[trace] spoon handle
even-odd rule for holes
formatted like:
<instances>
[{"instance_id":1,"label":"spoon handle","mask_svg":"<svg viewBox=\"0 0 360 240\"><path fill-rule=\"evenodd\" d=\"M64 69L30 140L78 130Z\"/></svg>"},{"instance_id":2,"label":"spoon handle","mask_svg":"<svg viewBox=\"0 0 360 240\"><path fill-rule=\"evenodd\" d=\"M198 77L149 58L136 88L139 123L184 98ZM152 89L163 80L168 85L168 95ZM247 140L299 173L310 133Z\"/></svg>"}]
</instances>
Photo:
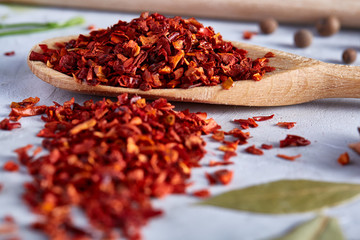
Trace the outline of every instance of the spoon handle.
<instances>
[{"instance_id":1,"label":"spoon handle","mask_svg":"<svg viewBox=\"0 0 360 240\"><path fill-rule=\"evenodd\" d=\"M321 86L324 95L321 97L328 98L360 98L360 67L356 66L352 66L331 64L320 64L319 67L319 73L320 71L319 77L323 77L323 86Z\"/></svg>"},{"instance_id":2,"label":"spoon handle","mask_svg":"<svg viewBox=\"0 0 360 240\"><path fill-rule=\"evenodd\" d=\"M329 98L360 98L360 67L326 63L296 56L299 59L295 59L294 55L289 54L279 57L278 61L286 60L277 65L284 66L286 70L278 69L281 71L268 74L268 76L258 83L248 82L243 82L240 88L244 90L242 94L238 93L232 96L240 105L265 106L277 106L303 103L318 99ZM290 65L286 66L287 61Z\"/></svg>"}]
</instances>

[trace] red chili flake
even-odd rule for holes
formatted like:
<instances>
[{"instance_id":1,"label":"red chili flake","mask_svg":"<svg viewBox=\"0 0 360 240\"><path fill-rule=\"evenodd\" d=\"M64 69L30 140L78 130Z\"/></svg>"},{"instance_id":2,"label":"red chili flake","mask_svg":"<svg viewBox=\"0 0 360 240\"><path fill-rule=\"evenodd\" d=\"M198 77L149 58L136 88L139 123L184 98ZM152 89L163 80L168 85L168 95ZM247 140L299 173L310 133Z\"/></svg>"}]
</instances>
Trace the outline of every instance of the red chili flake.
<instances>
[{"instance_id":1,"label":"red chili flake","mask_svg":"<svg viewBox=\"0 0 360 240\"><path fill-rule=\"evenodd\" d=\"M35 98L31 97L28 98L23 100L24 101L18 102L12 102L10 106L12 108L23 108L33 106L39 102L40 100L40 98L36 97Z\"/></svg>"},{"instance_id":2,"label":"red chili flake","mask_svg":"<svg viewBox=\"0 0 360 240\"><path fill-rule=\"evenodd\" d=\"M218 162L220 161L215 161L211 160L209 163L210 168L211 167L217 166L230 165L235 163L228 161Z\"/></svg>"},{"instance_id":3,"label":"red chili flake","mask_svg":"<svg viewBox=\"0 0 360 240\"><path fill-rule=\"evenodd\" d=\"M11 56L15 55L15 51L11 51L9 52L5 52L4 55L7 56Z\"/></svg>"},{"instance_id":4,"label":"red chili flake","mask_svg":"<svg viewBox=\"0 0 360 240\"><path fill-rule=\"evenodd\" d=\"M16 149L14 152L16 152L18 156L18 158L21 164L25 165L25 164L31 160L31 158L28 154L28 150L32 148L34 146L30 145L27 145L27 146Z\"/></svg>"},{"instance_id":5,"label":"red chili flake","mask_svg":"<svg viewBox=\"0 0 360 240\"><path fill-rule=\"evenodd\" d=\"M294 135L287 135L287 137L283 140L280 141L280 148L286 147L289 146L305 146L310 144L311 142L308 140L302 137Z\"/></svg>"},{"instance_id":6,"label":"red chili flake","mask_svg":"<svg viewBox=\"0 0 360 240\"><path fill-rule=\"evenodd\" d=\"M301 157L303 155L299 154L294 156L290 156L283 154L277 154L276 156L283 159L291 161L297 160L296 159Z\"/></svg>"},{"instance_id":7,"label":"red chili flake","mask_svg":"<svg viewBox=\"0 0 360 240\"><path fill-rule=\"evenodd\" d=\"M28 153L31 145L16 150L20 162L27 168L33 180L25 185L24 199L33 211L41 215L42 220L34 224L34 227L55 239L69 239L75 236L91 238L90 232L73 225L70 212L74 205L83 209L91 224L102 233L102 238L107 240L117 227L121 229L124 236L129 239L141 239L140 229L151 218L159 215L163 212L152 207L151 198L156 197L160 198L172 193L185 193L191 173L191 168L200 166L199 162L205 153L205 143L200 134L215 132L219 127L213 119L207 119L206 113L192 113L187 110L179 112L173 110L174 106L162 98L149 103L138 97L128 98L127 93L119 96L116 102L106 99L98 102L88 101L82 105L78 104L72 99L61 105L57 103L45 108L45 116L41 116L46 125L37 135L44 138L42 145L49 153L36 158L39 149L35 150L32 155ZM29 107L23 100L20 107ZM228 146L238 145L234 142Z\"/></svg>"},{"instance_id":8,"label":"red chili flake","mask_svg":"<svg viewBox=\"0 0 360 240\"><path fill-rule=\"evenodd\" d=\"M229 170L225 169L220 170L216 171L213 174L214 177L217 181L218 182L224 185L226 185L230 183L232 179L233 176L233 172Z\"/></svg>"},{"instance_id":9,"label":"red chili flake","mask_svg":"<svg viewBox=\"0 0 360 240\"><path fill-rule=\"evenodd\" d=\"M269 116L259 116L251 117L256 121L264 121L272 119L274 116L274 114L273 114Z\"/></svg>"},{"instance_id":10,"label":"red chili flake","mask_svg":"<svg viewBox=\"0 0 360 240\"><path fill-rule=\"evenodd\" d=\"M275 57L275 54L273 52L269 52L265 54L264 57L267 58L271 58Z\"/></svg>"},{"instance_id":11,"label":"red chili flake","mask_svg":"<svg viewBox=\"0 0 360 240\"><path fill-rule=\"evenodd\" d=\"M224 154L223 159L224 161L228 161L231 157L237 156L238 155L234 152L236 151L226 151Z\"/></svg>"},{"instance_id":12,"label":"red chili flake","mask_svg":"<svg viewBox=\"0 0 360 240\"><path fill-rule=\"evenodd\" d=\"M3 184L0 183L0 193L3 189Z\"/></svg>"},{"instance_id":13,"label":"red chili flake","mask_svg":"<svg viewBox=\"0 0 360 240\"><path fill-rule=\"evenodd\" d=\"M250 133L248 132L244 132L241 130L237 128L235 128L228 132L225 132L226 135L231 135L236 138L237 138L239 142L237 143L240 144L245 144L247 143L247 139L250 138Z\"/></svg>"},{"instance_id":14,"label":"red chili flake","mask_svg":"<svg viewBox=\"0 0 360 240\"><path fill-rule=\"evenodd\" d=\"M39 115L45 113L47 107L45 106L34 106L41 100L37 97L34 98L30 97L30 98L25 99L21 102L12 102L10 106L12 110L9 115L10 119L10 120L17 121L22 117L26 117L30 116Z\"/></svg>"},{"instance_id":15,"label":"red chili flake","mask_svg":"<svg viewBox=\"0 0 360 240\"><path fill-rule=\"evenodd\" d=\"M91 31L96 29L96 26L93 24L89 25L87 28L87 30L91 30Z\"/></svg>"},{"instance_id":16,"label":"red chili flake","mask_svg":"<svg viewBox=\"0 0 360 240\"><path fill-rule=\"evenodd\" d=\"M260 81L262 79L262 75L258 73L257 73L253 75L252 78L252 79L256 81Z\"/></svg>"},{"instance_id":17,"label":"red chili flake","mask_svg":"<svg viewBox=\"0 0 360 240\"><path fill-rule=\"evenodd\" d=\"M10 120L17 121L22 117L26 117L44 114L46 110L46 107L44 106L32 106L34 107L18 108L13 108L10 114L9 113Z\"/></svg>"},{"instance_id":18,"label":"red chili flake","mask_svg":"<svg viewBox=\"0 0 360 240\"><path fill-rule=\"evenodd\" d=\"M344 165L348 165L350 163L350 159L348 153L346 152L342 153L338 158L338 160L337 160L339 164Z\"/></svg>"},{"instance_id":19,"label":"red chili flake","mask_svg":"<svg viewBox=\"0 0 360 240\"><path fill-rule=\"evenodd\" d=\"M243 34L243 39L250 40L253 36L259 34L257 32L249 31L244 31Z\"/></svg>"},{"instance_id":20,"label":"red chili flake","mask_svg":"<svg viewBox=\"0 0 360 240\"><path fill-rule=\"evenodd\" d=\"M10 172L14 172L19 170L19 166L16 163L12 161L9 161L5 163L3 167L3 169Z\"/></svg>"},{"instance_id":21,"label":"red chili flake","mask_svg":"<svg viewBox=\"0 0 360 240\"><path fill-rule=\"evenodd\" d=\"M14 234L16 232L17 228L16 224L13 222L6 222L5 220L5 223L1 223L0 226L0 235L5 235ZM6 238L7 239L12 239L13 237L8 236L10 237ZM2 239L4 239L3 237Z\"/></svg>"},{"instance_id":22,"label":"red chili flake","mask_svg":"<svg viewBox=\"0 0 360 240\"><path fill-rule=\"evenodd\" d=\"M281 127L283 127L289 129L293 128L295 126L296 122L278 122L277 125Z\"/></svg>"},{"instance_id":23,"label":"red chili flake","mask_svg":"<svg viewBox=\"0 0 360 240\"><path fill-rule=\"evenodd\" d=\"M230 142L228 141L224 141L222 142L226 145L223 145L218 148L220 151L227 152L229 151L232 152L236 151L237 147L239 143L238 139L237 141Z\"/></svg>"},{"instance_id":24,"label":"red chili flake","mask_svg":"<svg viewBox=\"0 0 360 240\"><path fill-rule=\"evenodd\" d=\"M233 87L234 83L231 77L229 77L223 82L222 83L222 88L226 90L228 90Z\"/></svg>"},{"instance_id":25,"label":"red chili flake","mask_svg":"<svg viewBox=\"0 0 360 240\"><path fill-rule=\"evenodd\" d=\"M205 171L205 175L208 180L209 184L209 185L213 185L217 183L217 179L212 175L206 172Z\"/></svg>"},{"instance_id":26,"label":"red chili flake","mask_svg":"<svg viewBox=\"0 0 360 240\"><path fill-rule=\"evenodd\" d=\"M192 195L200 198L207 198L211 196L210 191L207 189L202 189L197 191L196 191L192 193Z\"/></svg>"},{"instance_id":27,"label":"red chili flake","mask_svg":"<svg viewBox=\"0 0 360 240\"><path fill-rule=\"evenodd\" d=\"M251 154L258 155L263 155L263 151L260 149L255 147L255 145L253 145L251 146L246 148L245 151Z\"/></svg>"},{"instance_id":28,"label":"red chili flake","mask_svg":"<svg viewBox=\"0 0 360 240\"><path fill-rule=\"evenodd\" d=\"M201 121L202 123L202 127L201 129L204 134L214 133L215 132L219 129L221 128L221 126L217 124L215 120L211 118L207 119L203 119L199 117L198 121ZM196 115L198 118L199 114L199 113L197 113ZM205 114L206 116L206 113Z\"/></svg>"},{"instance_id":29,"label":"red chili flake","mask_svg":"<svg viewBox=\"0 0 360 240\"><path fill-rule=\"evenodd\" d=\"M0 129L5 130L9 130L9 131L14 129L16 128L20 128L21 126L21 124L17 122L11 123L9 119L6 118L4 119L0 122Z\"/></svg>"},{"instance_id":30,"label":"red chili flake","mask_svg":"<svg viewBox=\"0 0 360 240\"><path fill-rule=\"evenodd\" d=\"M273 145L263 144L262 143L261 148L264 149L268 150L273 148Z\"/></svg>"},{"instance_id":31,"label":"red chili flake","mask_svg":"<svg viewBox=\"0 0 360 240\"><path fill-rule=\"evenodd\" d=\"M10 223L15 223L15 221L13 217L9 215L5 215L7 216L4 216L4 221Z\"/></svg>"},{"instance_id":32,"label":"red chili flake","mask_svg":"<svg viewBox=\"0 0 360 240\"><path fill-rule=\"evenodd\" d=\"M261 79L264 74L275 69L267 65L267 58L252 59L248 57L246 50L236 48L231 42L224 41L219 33L215 33L213 27L205 27L194 18L184 19L180 17L168 18L157 13L152 14L142 13L140 17L128 22L120 21L111 27L92 31L87 35L82 35L65 43L58 44L58 48L53 49L41 44L39 45L42 52L31 52L29 59L33 61L41 61L55 70L71 76L78 82L82 82L91 85L106 85L118 87L137 88L145 91L155 88L188 88L200 86L210 86L222 84L225 89L230 89L233 81L253 79L257 81Z\"/></svg>"},{"instance_id":33,"label":"red chili flake","mask_svg":"<svg viewBox=\"0 0 360 240\"><path fill-rule=\"evenodd\" d=\"M249 118L247 119L234 119L234 122L239 123L242 128L245 129L249 129L247 128L251 127L253 128L258 127L258 125L253 118Z\"/></svg>"},{"instance_id":34,"label":"red chili flake","mask_svg":"<svg viewBox=\"0 0 360 240\"><path fill-rule=\"evenodd\" d=\"M212 140L213 139L217 141L223 141L224 139L224 133L225 135L224 131L215 131L212 136Z\"/></svg>"}]
</instances>

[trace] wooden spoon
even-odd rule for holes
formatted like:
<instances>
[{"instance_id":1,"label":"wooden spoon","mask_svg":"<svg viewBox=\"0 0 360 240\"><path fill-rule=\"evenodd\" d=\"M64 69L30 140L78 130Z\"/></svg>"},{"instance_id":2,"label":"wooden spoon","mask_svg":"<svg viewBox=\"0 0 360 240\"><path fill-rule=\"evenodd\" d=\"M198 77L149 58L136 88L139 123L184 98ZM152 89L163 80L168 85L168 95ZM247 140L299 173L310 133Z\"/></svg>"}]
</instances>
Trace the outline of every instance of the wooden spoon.
<instances>
[{"instance_id":1,"label":"wooden spoon","mask_svg":"<svg viewBox=\"0 0 360 240\"><path fill-rule=\"evenodd\" d=\"M268 52L273 52L276 56L270 59L269 66L276 67L275 71L265 74L264 78L260 81L247 80L235 82L233 87L229 90L224 90L220 85L216 86L208 86L196 87L188 89L153 89L149 91L144 91L137 89L107 86L100 85L96 86L91 86L84 83L78 83L71 77L46 66L43 62L28 60L28 64L32 72L42 80L56 87L75 92L89 94L107 96L116 96L123 93L135 94L143 97L152 99L162 97L172 101L194 102L216 104L238 105L249 106L274 106L298 104L318 99L327 98L360 98L360 67L331 64L272 49L236 42L232 42L236 47L245 49L249 51L249 56L253 58L262 57ZM55 47L54 43L59 42L65 42L75 38L73 35L66 37L54 38L41 42L51 47ZM41 52L40 48L36 45L30 51L34 51Z\"/></svg>"}]
</instances>

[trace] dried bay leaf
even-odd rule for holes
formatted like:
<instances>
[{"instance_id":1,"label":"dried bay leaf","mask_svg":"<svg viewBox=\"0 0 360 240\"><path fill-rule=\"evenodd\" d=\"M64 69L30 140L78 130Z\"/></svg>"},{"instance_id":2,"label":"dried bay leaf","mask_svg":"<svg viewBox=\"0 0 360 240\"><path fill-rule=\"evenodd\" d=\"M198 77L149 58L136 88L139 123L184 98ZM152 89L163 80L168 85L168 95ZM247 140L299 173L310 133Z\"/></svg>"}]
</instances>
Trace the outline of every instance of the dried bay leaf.
<instances>
[{"instance_id":1,"label":"dried bay leaf","mask_svg":"<svg viewBox=\"0 0 360 240\"><path fill-rule=\"evenodd\" d=\"M204 205L209 205L238 210L272 214L287 213L304 212L331 206L335 205L350 199L356 196L360 193L360 185L358 184L327 182L307 180L281 180L263 184L257 185L241 189L233 190L208 199L198 203Z\"/></svg>"},{"instance_id":2,"label":"dried bay leaf","mask_svg":"<svg viewBox=\"0 0 360 240\"><path fill-rule=\"evenodd\" d=\"M319 216L298 226L288 232L288 233L281 237L273 239L271 240L301 240L305 239L318 240L343 240L345 239L341 229L336 219L324 216Z\"/></svg>"}]
</instances>

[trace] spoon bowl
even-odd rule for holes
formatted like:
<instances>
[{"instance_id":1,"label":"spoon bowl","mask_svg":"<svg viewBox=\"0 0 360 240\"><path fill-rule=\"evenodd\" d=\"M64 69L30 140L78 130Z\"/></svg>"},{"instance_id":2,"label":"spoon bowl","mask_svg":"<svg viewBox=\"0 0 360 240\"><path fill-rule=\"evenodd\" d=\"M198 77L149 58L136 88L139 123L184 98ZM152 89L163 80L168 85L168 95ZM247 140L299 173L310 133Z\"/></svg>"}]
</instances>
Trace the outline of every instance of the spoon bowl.
<instances>
[{"instance_id":1,"label":"spoon bowl","mask_svg":"<svg viewBox=\"0 0 360 240\"><path fill-rule=\"evenodd\" d=\"M247 80L235 81L233 87L228 90L223 89L221 85L213 86L203 86L186 89L152 89L148 91L137 89L101 85L91 86L85 83L81 83L77 82L71 77L46 66L43 62L28 60L28 64L32 72L42 80L56 87L74 92L87 94L113 97L125 93L141 96L145 98L154 99L162 97L172 101L193 102L215 104L253 106L273 106L290 105L302 103L324 98L360 98L360 67L331 64L285 52L248 44L237 42L232 42L234 46L247 50L249 57L254 58L262 57L269 52L273 52L276 56L270 59L269 65L277 69L272 72L266 73L261 81ZM45 40L40 44L46 44L51 48L55 48L55 42L66 42L77 37L73 36L66 36ZM38 44L29 51L41 52L40 48Z\"/></svg>"}]
</instances>

